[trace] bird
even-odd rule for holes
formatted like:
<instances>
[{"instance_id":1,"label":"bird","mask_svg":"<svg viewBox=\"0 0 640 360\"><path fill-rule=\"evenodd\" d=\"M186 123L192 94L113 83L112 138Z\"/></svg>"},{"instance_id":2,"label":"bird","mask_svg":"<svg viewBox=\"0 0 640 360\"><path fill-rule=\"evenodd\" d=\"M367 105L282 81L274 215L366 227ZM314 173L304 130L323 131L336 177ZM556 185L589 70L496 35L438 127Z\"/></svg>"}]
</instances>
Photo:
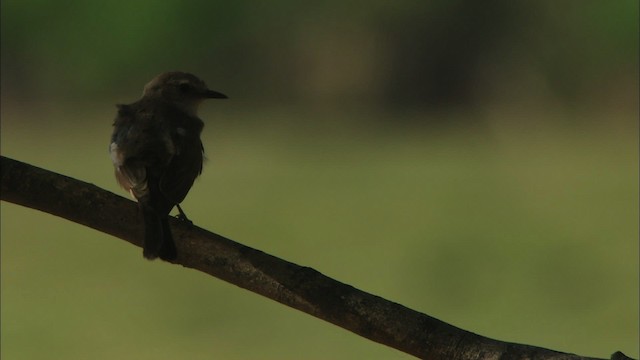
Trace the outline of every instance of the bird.
<instances>
[{"instance_id":1,"label":"bird","mask_svg":"<svg viewBox=\"0 0 640 360\"><path fill-rule=\"evenodd\" d=\"M109 147L110 156L113 163L117 182L137 200L144 224L143 253L144 258L151 260L158 258L169 262L177 259L177 252L169 224L169 213L176 206L179 212L178 218L191 223L179 205L185 198L195 180L202 173L204 156L204 147L201 140L201 133L205 123L197 116L199 105L206 99L227 99L226 95L209 89L205 83L193 74L179 71L170 71L158 75L145 85L140 99L128 105L117 104L117 113L113 126L113 131Z\"/></svg>"}]
</instances>

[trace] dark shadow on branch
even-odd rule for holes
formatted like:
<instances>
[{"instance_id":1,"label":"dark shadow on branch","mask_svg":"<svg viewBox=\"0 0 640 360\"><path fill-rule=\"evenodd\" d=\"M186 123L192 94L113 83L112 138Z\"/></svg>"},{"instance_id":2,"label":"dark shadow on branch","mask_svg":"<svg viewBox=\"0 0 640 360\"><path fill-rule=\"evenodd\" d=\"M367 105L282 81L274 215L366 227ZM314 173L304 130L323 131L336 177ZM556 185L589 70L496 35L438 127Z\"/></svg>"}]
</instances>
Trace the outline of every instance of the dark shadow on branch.
<instances>
[{"instance_id":1,"label":"dark shadow on branch","mask_svg":"<svg viewBox=\"0 0 640 360\"><path fill-rule=\"evenodd\" d=\"M442 360L493 359L593 359L532 346L498 341L463 330L426 315L332 279L311 268L300 266L238 243L198 227L173 220L171 224L179 255L175 263L190 268L196 269L334 324L371 340L424 359ZM40 210L107 233L136 245L141 246L141 224L136 203L87 183L7 158L1 157L1 200ZM611 359L629 359L621 353L615 353Z\"/></svg>"}]
</instances>

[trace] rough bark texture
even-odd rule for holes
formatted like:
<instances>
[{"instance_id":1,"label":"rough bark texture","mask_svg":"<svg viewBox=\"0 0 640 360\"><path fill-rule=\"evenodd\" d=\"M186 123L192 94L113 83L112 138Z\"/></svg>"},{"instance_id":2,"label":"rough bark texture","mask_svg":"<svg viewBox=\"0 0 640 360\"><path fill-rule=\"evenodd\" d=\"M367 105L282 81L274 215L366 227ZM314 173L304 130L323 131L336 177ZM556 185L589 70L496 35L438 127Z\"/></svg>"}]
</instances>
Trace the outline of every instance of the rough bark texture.
<instances>
[{"instance_id":1,"label":"rough bark texture","mask_svg":"<svg viewBox=\"0 0 640 360\"><path fill-rule=\"evenodd\" d=\"M175 263L201 271L329 322L369 339L421 358L437 360L490 359L593 359L532 346L504 342L484 337L458 328L434 318L332 279L311 268L300 266L238 243L203 229L171 219L179 256ZM10 159L1 157L1 200L40 210L84 225L125 240L137 246L141 245L141 224L136 203L87 183ZM629 359L620 352L613 354L612 359Z\"/></svg>"}]
</instances>

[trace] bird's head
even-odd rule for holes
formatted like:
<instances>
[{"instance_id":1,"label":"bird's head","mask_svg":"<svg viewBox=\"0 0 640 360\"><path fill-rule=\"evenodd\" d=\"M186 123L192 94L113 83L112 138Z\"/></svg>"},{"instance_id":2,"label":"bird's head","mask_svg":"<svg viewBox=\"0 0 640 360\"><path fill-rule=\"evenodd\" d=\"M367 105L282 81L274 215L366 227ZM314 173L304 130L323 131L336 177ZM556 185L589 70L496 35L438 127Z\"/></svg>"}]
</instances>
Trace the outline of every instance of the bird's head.
<instances>
[{"instance_id":1,"label":"bird's head","mask_svg":"<svg viewBox=\"0 0 640 360\"><path fill-rule=\"evenodd\" d=\"M183 72L166 72L157 76L145 85L143 92L143 98L158 98L168 102L182 109L189 114L195 116L197 111L198 106L203 100L211 98L226 99L226 95L209 89L204 82L192 74Z\"/></svg>"}]
</instances>

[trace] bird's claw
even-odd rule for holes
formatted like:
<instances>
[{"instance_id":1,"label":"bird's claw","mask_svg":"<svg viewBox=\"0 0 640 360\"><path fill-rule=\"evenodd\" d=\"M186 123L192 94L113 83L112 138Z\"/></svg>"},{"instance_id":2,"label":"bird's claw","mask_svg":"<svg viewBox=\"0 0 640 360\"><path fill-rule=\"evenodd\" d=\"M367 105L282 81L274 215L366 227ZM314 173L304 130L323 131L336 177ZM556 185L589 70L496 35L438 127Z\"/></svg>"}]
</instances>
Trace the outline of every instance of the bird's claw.
<instances>
[{"instance_id":1,"label":"bird's claw","mask_svg":"<svg viewBox=\"0 0 640 360\"><path fill-rule=\"evenodd\" d=\"M178 220L185 222L191 225L193 225L193 222L187 218L186 214L184 212L178 204L176 204L176 206L179 212L179 214L175 216Z\"/></svg>"},{"instance_id":2,"label":"bird's claw","mask_svg":"<svg viewBox=\"0 0 640 360\"><path fill-rule=\"evenodd\" d=\"M187 223L191 225L193 225L193 222L186 217L183 213L182 213L175 215L175 218L179 220Z\"/></svg>"}]
</instances>

